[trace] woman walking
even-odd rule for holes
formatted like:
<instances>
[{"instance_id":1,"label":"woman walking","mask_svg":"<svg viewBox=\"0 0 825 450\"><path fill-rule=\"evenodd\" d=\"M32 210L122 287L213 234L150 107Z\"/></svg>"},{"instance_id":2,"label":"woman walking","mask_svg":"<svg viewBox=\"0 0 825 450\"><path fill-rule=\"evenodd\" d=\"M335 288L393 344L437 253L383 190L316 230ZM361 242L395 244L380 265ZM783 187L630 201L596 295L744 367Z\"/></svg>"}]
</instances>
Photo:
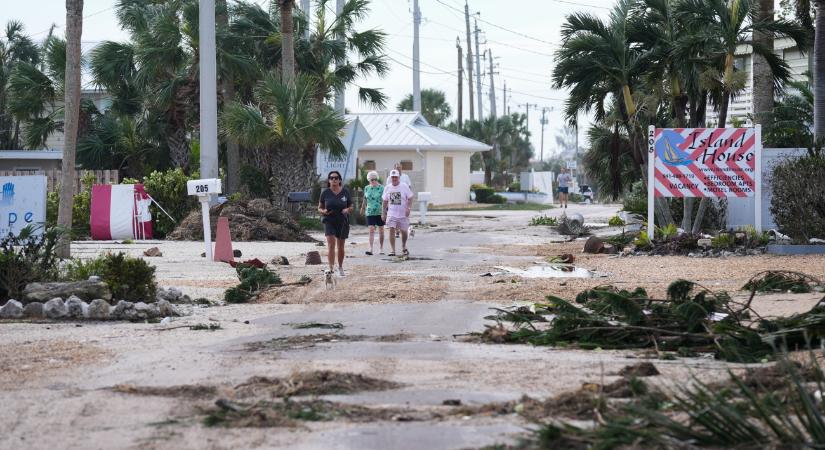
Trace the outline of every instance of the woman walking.
<instances>
[{"instance_id":1,"label":"woman walking","mask_svg":"<svg viewBox=\"0 0 825 450\"><path fill-rule=\"evenodd\" d=\"M374 171L370 171L367 176L369 183L364 189L364 201L361 208L361 214L365 215L367 223L369 227L369 236L370 250L365 253L368 255L373 255L374 247L375 230L378 228L380 254L384 254L383 248L384 240L384 222L381 217L382 211L382 200L384 188L378 181L378 174Z\"/></svg>"},{"instance_id":2,"label":"woman walking","mask_svg":"<svg viewBox=\"0 0 825 450\"><path fill-rule=\"evenodd\" d=\"M349 215L353 211L351 195L347 188L343 187L343 181L341 175L338 171L331 171L328 175L328 187L321 194L317 211L322 215L327 242L329 271L334 273L334 264L337 253L339 276L345 276L343 265L345 254L345 242L348 237L349 229Z\"/></svg>"}]
</instances>

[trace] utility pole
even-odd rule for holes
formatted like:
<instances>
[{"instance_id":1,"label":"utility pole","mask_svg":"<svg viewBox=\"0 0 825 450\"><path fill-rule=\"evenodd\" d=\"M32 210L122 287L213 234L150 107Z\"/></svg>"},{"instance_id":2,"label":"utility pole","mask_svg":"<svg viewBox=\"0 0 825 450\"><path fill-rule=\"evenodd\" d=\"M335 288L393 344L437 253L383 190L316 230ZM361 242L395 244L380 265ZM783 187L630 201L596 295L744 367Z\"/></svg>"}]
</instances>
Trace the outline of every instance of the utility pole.
<instances>
[{"instance_id":1,"label":"utility pole","mask_svg":"<svg viewBox=\"0 0 825 450\"><path fill-rule=\"evenodd\" d=\"M218 164L217 109L216 31L215 0L201 0L199 6L199 46L200 118L200 178L219 178Z\"/></svg>"},{"instance_id":2,"label":"utility pole","mask_svg":"<svg viewBox=\"0 0 825 450\"><path fill-rule=\"evenodd\" d=\"M547 109L548 108L544 107L542 109L542 116L540 120L541 128L541 140L540 161L544 162L543 161L544 136L545 129L545 125L549 122L548 121L545 116Z\"/></svg>"},{"instance_id":3,"label":"utility pole","mask_svg":"<svg viewBox=\"0 0 825 450\"><path fill-rule=\"evenodd\" d=\"M476 56L475 60L476 68L476 84L477 96L478 116L478 120L481 122L483 119L483 110L481 82L481 77L480 62L481 56L479 48L479 41L478 37L480 31L477 25L477 21L475 21L475 50Z\"/></svg>"},{"instance_id":4,"label":"utility pole","mask_svg":"<svg viewBox=\"0 0 825 450\"><path fill-rule=\"evenodd\" d=\"M413 37L414 41L413 46L413 110L417 112L421 112L420 70L419 45L419 28L421 20L421 16L418 4L418 0L413 0L413 8L414 28Z\"/></svg>"},{"instance_id":5,"label":"utility pole","mask_svg":"<svg viewBox=\"0 0 825 450\"><path fill-rule=\"evenodd\" d=\"M491 107L490 109L491 115L494 119L497 117L495 95L494 72L492 51L488 48L489 60L490 82L490 103Z\"/></svg>"},{"instance_id":6,"label":"utility pole","mask_svg":"<svg viewBox=\"0 0 825 450\"><path fill-rule=\"evenodd\" d=\"M343 88L336 90L335 95L334 109L340 114L344 114L346 109L345 108L345 92ZM343 11L345 0L336 0L336 17L340 17ZM340 64L336 62L336 69L340 68Z\"/></svg>"},{"instance_id":7,"label":"utility pole","mask_svg":"<svg viewBox=\"0 0 825 450\"><path fill-rule=\"evenodd\" d=\"M465 0L465 17L466 29L467 51L468 89L469 87L469 103L470 121L475 120L473 90L473 84L472 82L473 78L472 43L470 30L469 11L467 0Z\"/></svg>"},{"instance_id":8,"label":"utility pole","mask_svg":"<svg viewBox=\"0 0 825 450\"><path fill-rule=\"evenodd\" d=\"M503 83L503 106L502 111L504 115L509 115L509 113L507 109L507 91L506 80L504 80Z\"/></svg>"},{"instance_id":9,"label":"utility pole","mask_svg":"<svg viewBox=\"0 0 825 450\"><path fill-rule=\"evenodd\" d=\"M462 54L462 49L459 37L456 37L457 59L458 94L457 105L457 126L459 131L462 130L463 114L463 90L462 83L463 79Z\"/></svg>"}]
</instances>

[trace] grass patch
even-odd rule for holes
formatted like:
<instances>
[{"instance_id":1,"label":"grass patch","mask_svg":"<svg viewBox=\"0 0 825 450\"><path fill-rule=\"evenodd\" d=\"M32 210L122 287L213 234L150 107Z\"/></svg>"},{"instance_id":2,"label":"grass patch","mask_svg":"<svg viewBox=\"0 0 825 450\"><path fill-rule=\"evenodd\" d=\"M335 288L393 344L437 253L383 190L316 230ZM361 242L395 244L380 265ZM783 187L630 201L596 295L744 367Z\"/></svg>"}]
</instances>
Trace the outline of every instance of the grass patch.
<instances>
[{"instance_id":1,"label":"grass patch","mask_svg":"<svg viewBox=\"0 0 825 450\"><path fill-rule=\"evenodd\" d=\"M297 221L299 226L306 231L324 231L324 224L322 223L320 218L310 217L299 217Z\"/></svg>"}]
</instances>

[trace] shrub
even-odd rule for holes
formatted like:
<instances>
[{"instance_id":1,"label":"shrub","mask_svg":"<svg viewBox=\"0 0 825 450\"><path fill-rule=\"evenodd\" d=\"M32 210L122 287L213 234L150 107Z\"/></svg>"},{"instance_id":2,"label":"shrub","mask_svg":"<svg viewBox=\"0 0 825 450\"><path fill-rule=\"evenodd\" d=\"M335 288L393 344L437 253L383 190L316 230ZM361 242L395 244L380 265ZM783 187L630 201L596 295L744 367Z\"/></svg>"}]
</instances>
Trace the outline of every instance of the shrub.
<instances>
[{"instance_id":1,"label":"shrub","mask_svg":"<svg viewBox=\"0 0 825 450\"><path fill-rule=\"evenodd\" d=\"M508 188L509 193L510 192L520 192L522 191L520 182L512 182Z\"/></svg>"},{"instance_id":2,"label":"shrub","mask_svg":"<svg viewBox=\"0 0 825 450\"><path fill-rule=\"evenodd\" d=\"M770 210L781 232L789 236L796 242L806 243L812 238L825 238L825 177L821 174L825 173L825 156L819 156L815 154L795 159L790 159L776 166L774 170L771 182L773 196L771 202Z\"/></svg>"},{"instance_id":3,"label":"shrub","mask_svg":"<svg viewBox=\"0 0 825 450\"><path fill-rule=\"evenodd\" d=\"M19 298L27 283L55 280L58 276L58 259L55 252L55 248L61 233L57 227L48 227L38 235L36 226L27 226L21 230L17 236L9 235L0 240L0 299Z\"/></svg>"},{"instance_id":4,"label":"shrub","mask_svg":"<svg viewBox=\"0 0 825 450\"><path fill-rule=\"evenodd\" d=\"M652 244L648 234L646 231L642 231L637 238L633 242L636 247L641 249L645 249L650 248Z\"/></svg>"},{"instance_id":5,"label":"shrub","mask_svg":"<svg viewBox=\"0 0 825 450\"><path fill-rule=\"evenodd\" d=\"M324 224L322 223L320 218L306 217L299 217L297 221L302 230L324 231Z\"/></svg>"},{"instance_id":6,"label":"shrub","mask_svg":"<svg viewBox=\"0 0 825 450\"><path fill-rule=\"evenodd\" d=\"M187 195L186 184L188 180L200 178L197 171L188 177L181 168L162 171L154 171L144 178L142 182L148 194L170 214L175 220L174 222L161 212L155 212L154 217L154 226L153 230L155 237L163 238L175 228L178 222L197 206L197 198ZM124 179L123 183L133 183L139 180Z\"/></svg>"},{"instance_id":7,"label":"shrub","mask_svg":"<svg viewBox=\"0 0 825 450\"><path fill-rule=\"evenodd\" d=\"M507 202L506 198L498 194L494 194L489 197L485 203L494 204L503 204Z\"/></svg>"},{"instance_id":8,"label":"shrub","mask_svg":"<svg viewBox=\"0 0 825 450\"><path fill-rule=\"evenodd\" d=\"M647 213L647 193L645 183L642 181L637 181L631 186L631 191L624 196L623 201L623 210L632 213L646 215Z\"/></svg>"},{"instance_id":9,"label":"shrub","mask_svg":"<svg viewBox=\"0 0 825 450\"><path fill-rule=\"evenodd\" d=\"M558 218L544 215L540 215L532 218L529 224L531 226L556 226L558 223Z\"/></svg>"},{"instance_id":10,"label":"shrub","mask_svg":"<svg viewBox=\"0 0 825 450\"><path fill-rule=\"evenodd\" d=\"M624 226L625 224L624 220L623 220L617 215L610 217L609 222L608 220L608 225L612 227Z\"/></svg>"},{"instance_id":11,"label":"shrub","mask_svg":"<svg viewBox=\"0 0 825 450\"><path fill-rule=\"evenodd\" d=\"M675 224L670 223L664 227L657 227L656 229L658 234L663 241L668 241L674 238L678 234L678 229Z\"/></svg>"},{"instance_id":12,"label":"shrub","mask_svg":"<svg viewBox=\"0 0 825 450\"><path fill-rule=\"evenodd\" d=\"M718 250L728 249L734 246L735 242L735 239L733 235L726 233L721 233L715 237L711 238L711 246Z\"/></svg>"},{"instance_id":13,"label":"shrub","mask_svg":"<svg viewBox=\"0 0 825 450\"><path fill-rule=\"evenodd\" d=\"M262 291L272 285L280 285L282 282L280 276L276 273L264 268L259 268L243 264L239 264L236 268L236 272L239 278L240 282L239 286L227 289L224 294L224 300L229 303L245 303Z\"/></svg>"},{"instance_id":14,"label":"shrub","mask_svg":"<svg viewBox=\"0 0 825 450\"><path fill-rule=\"evenodd\" d=\"M89 237L90 233L91 203L91 192L95 179L94 174L87 170L82 176L81 181L83 188L80 193L73 195L72 214L72 225L71 234L74 239ZM47 194L47 215L46 222L47 226L56 226L59 206L59 186L58 189Z\"/></svg>"},{"instance_id":15,"label":"shrub","mask_svg":"<svg viewBox=\"0 0 825 450\"><path fill-rule=\"evenodd\" d=\"M145 300L154 301L156 292L155 275L155 268L142 259L131 257L121 252L116 254L108 254L87 260L72 260L64 268L63 278L72 281L83 281L94 275L99 276L109 287L115 299L132 301Z\"/></svg>"},{"instance_id":16,"label":"shrub","mask_svg":"<svg viewBox=\"0 0 825 450\"><path fill-rule=\"evenodd\" d=\"M495 189L482 185L481 185L474 188L473 190L476 196L476 203L491 203L490 198L495 195Z\"/></svg>"}]
</instances>

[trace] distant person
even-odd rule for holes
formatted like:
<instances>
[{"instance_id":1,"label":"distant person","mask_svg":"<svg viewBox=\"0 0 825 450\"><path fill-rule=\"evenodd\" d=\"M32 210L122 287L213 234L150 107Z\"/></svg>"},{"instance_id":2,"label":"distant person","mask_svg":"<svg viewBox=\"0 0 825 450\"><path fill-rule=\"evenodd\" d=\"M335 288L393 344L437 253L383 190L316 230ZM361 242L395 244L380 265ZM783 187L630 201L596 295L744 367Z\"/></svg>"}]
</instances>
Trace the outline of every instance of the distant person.
<instances>
[{"instance_id":1,"label":"distant person","mask_svg":"<svg viewBox=\"0 0 825 450\"><path fill-rule=\"evenodd\" d=\"M351 195L347 188L343 186L342 177L339 171L331 171L328 175L328 187L321 194L317 211L323 216L324 229L328 247L328 255L329 273L333 273L336 253L338 262L339 276L345 276L343 265L345 254L345 242L348 237L349 229L349 216L353 211Z\"/></svg>"},{"instance_id":2,"label":"distant person","mask_svg":"<svg viewBox=\"0 0 825 450\"><path fill-rule=\"evenodd\" d=\"M361 207L361 214L365 216L369 230L369 236L370 250L365 253L368 255L373 255L374 249L374 242L376 227L378 230L380 254L384 254L383 248L384 242L384 227L385 223L382 217L382 207L384 188L378 181L378 174L374 171L370 171L367 176L369 183L364 189L364 201Z\"/></svg>"},{"instance_id":3,"label":"distant person","mask_svg":"<svg viewBox=\"0 0 825 450\"><path fill-rule=\"evenodd\" d=\"M558 183L558 190L560 206L567 209L568 203L568 199L569 185L572 181L572 178L569 172L569 169L565 168L561 170L561 172L557 179Z\"/></svg>"},{"instance_id":4,"label":"distant person","mask_svg":"<svg viewBox=\"0 0 825 450\"><path fill-rule=\"evenodd\" d=\"M390 184L384 189L383 198L383 212L382 219L386 222L386 226L390 228L389 235L391 250L390 256L396 256L396 231L400 231L400 235L402 240L402 254L406 257L409 253L406 245L408 236L410 210L412 199L414 195L408 185L400 181L400 173L396 170L390 171Z\"/></svg>"}]
</instances>

